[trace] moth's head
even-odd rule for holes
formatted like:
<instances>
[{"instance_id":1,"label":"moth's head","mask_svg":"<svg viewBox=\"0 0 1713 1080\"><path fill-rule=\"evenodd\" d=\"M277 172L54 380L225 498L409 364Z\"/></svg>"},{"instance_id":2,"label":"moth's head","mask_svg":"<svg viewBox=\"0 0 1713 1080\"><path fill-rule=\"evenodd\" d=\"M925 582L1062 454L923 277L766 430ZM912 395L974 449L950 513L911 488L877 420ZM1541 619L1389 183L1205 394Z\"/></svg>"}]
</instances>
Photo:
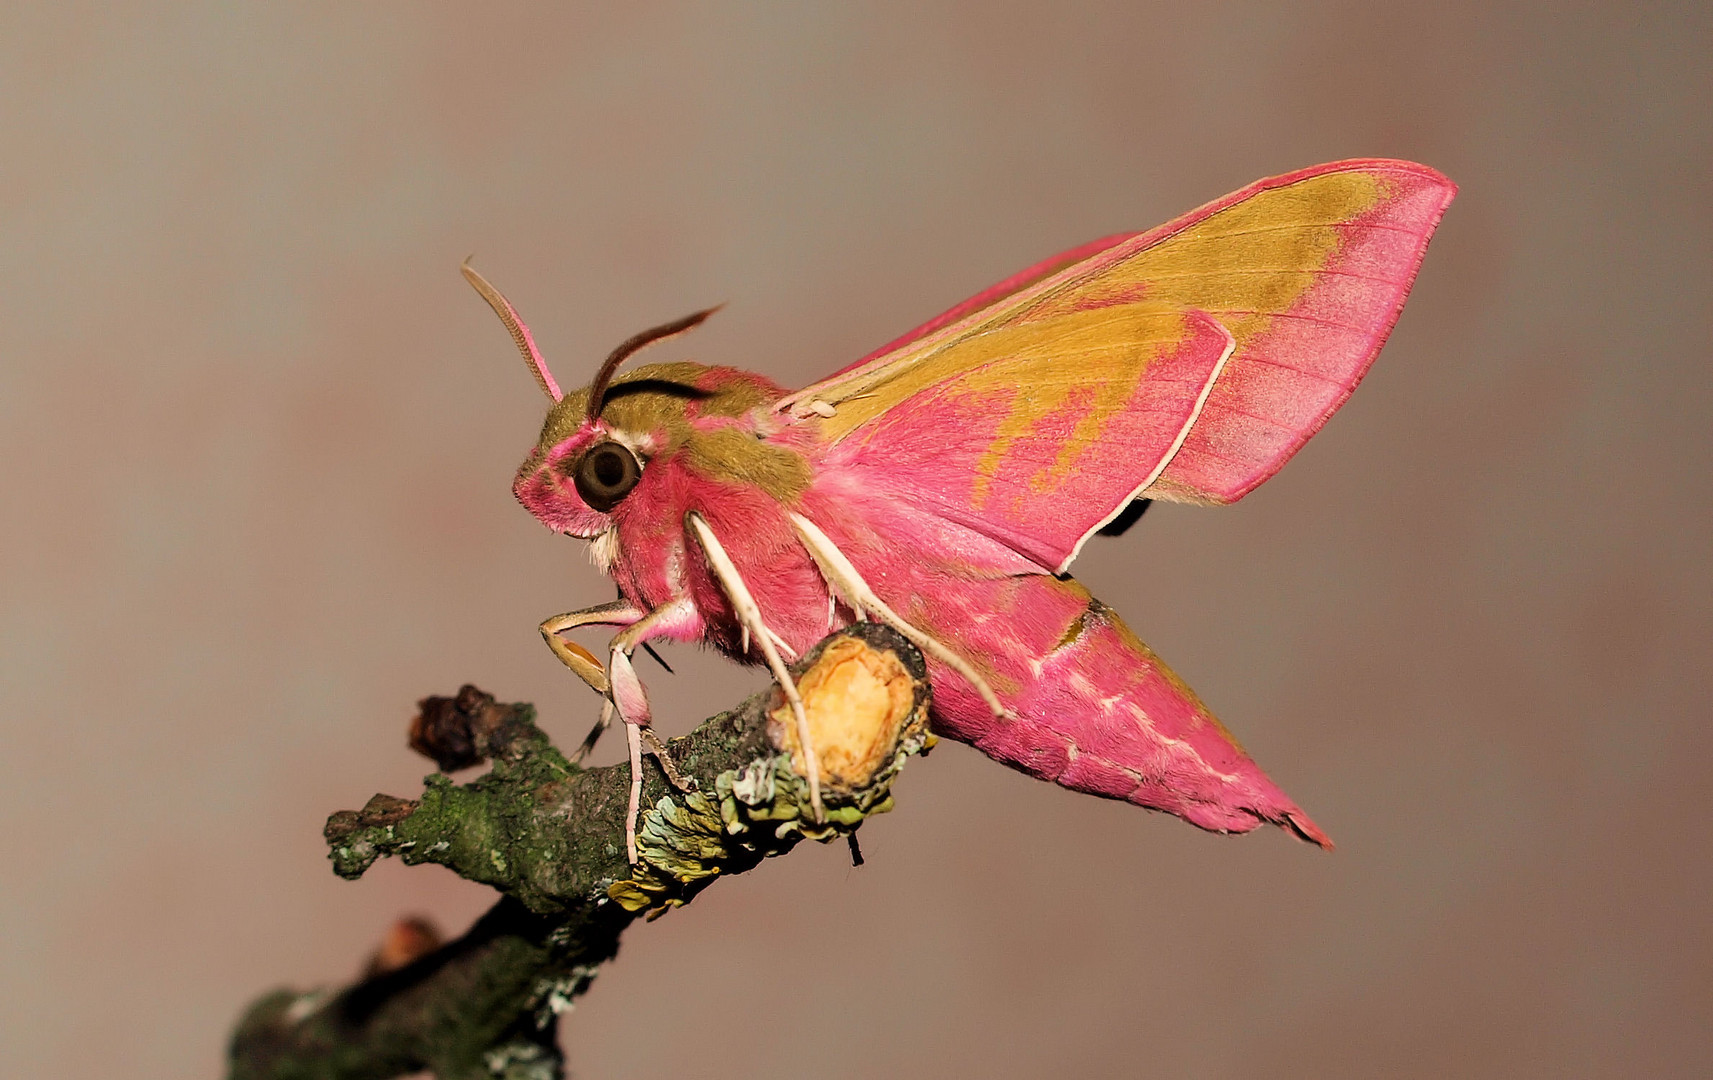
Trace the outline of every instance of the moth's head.
<instances>
[{"instance_id":1,"label":"moth's head","mask_svg":"<svg viewBox=\"0 0 1713 1080\"><path fill-rule=\"evenodd\" d=\"M589 539L609 529L612 513L630 496L641 481L643 465L649 456L646 449L602 424L568 412L563 401L551 409L539 443L519 468L513 487L514 495L537 519L557 531Z\"/></svg>"},{"instance_id":2,"label":"moth's head","mask_svg":"<svg viewBox=\"0 0 1713 1080\"><path fill-rule=\"evenodd\" d=\"M764 380L728 369L685 363L650 365L615 379L617 367L639 349L697 326L715 309L699 312L634 335L608 355L592 383L584 389L563 394L521 320L503 296L466 264L462 273L502 319L551 405L537 444L517 473L513 493L533 515L554 530L589 539L610 530L615 518L633 510L663 478L649 475L649 463L697 439L698 420L729 423L770 401L779 391Z\"/></svg>"},{"instance_id":3,"label":"moth's head","mask_svg":"<svg viewBox=\"0 0 1713 1080\"><path fill-rule=\"evenodd\" d=\"M682 446L691 437L690 418L697 402L715 395L696 387L700 375L712 370L690 362L647 366L610 383L598 406L592 405L595 385L566 394L550 408L536 446L518 470L513 493L533 515L554 530L589 539L607 530L632 497L646 502L650 485L643 482L651 462Z\"/></svg>"},{"instance_id":4,"label":"moth's head","mask_svg":"<svg viewBox=\"0 0 1713 1080\"><path fill-rule=\"evenodd\" d=\"M614 519L647 520L640 515L681 516L686 495L709 492L709 485L736 485L757 489L785 503L809 485L808 466L770 416L782 390L761 376L726 367L676 362L643 366L611 381L593 412L596 385L566 394L550 408L536 446L518 472L513 492L532 514L554 529L584 538L595 538L613 525Z\"/></svg>"}]
</instances>

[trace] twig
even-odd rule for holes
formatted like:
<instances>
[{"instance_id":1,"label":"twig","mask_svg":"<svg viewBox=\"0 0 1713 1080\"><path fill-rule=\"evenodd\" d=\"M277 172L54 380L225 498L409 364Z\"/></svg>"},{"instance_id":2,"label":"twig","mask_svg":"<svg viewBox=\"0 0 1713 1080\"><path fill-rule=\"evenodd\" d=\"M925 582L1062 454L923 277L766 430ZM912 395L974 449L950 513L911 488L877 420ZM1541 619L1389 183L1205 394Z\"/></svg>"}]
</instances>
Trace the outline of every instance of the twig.
<instances>
[{"instance_id":1,"label":"twig","mask_svg":"<svg viewBox=\"0 0 1713 1080\"><path fill-rule=\"evenodd\" d=\"M567 761L533 722L532 706L502 704L470 686L453 699L426 698L411 743L449 770L492 760L489 773L461 787L437 772L416 801L377 794L362 810L332 814L325 829L335 872L354 880L379 858L394 854L408 863L438 862L505 895L465 936L401 967L336 990L272 992L249 1007L232 1037L229 1075L235 1080L376 1080L428 1069L443 1080L553 1080L564 1074L554 1020L616 952L620 935L639 913L654 917L687 901L718 877L741 873L809 838L825 842L854 833L868 815L891 809L890 783L907 758L932 743L926 729L928 686L920 653L884 625L860 623L826 639L791 669L809 712L827 821L813 821L795 722L775 686L666 745L680 772L696 784L688 793L670 784L657 762L647 769L639 864L628 864L623 844L629 770L618 767L583 769Z\"/></svg>"}]
</instances>

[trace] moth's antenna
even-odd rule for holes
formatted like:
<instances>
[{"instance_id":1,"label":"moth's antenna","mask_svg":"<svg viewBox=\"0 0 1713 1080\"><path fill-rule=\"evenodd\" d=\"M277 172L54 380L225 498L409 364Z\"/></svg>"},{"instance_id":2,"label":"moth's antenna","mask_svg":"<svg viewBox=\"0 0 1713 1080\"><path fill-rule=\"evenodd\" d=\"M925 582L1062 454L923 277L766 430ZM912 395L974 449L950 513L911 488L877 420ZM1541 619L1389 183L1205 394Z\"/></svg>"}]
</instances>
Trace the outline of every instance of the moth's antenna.
<instances>
[{"instance_id":1,"label":"moth's antenna","mask_svg":"<svg viewBox=\"0 0 1713 1080\"><path fill-rule=\"evenodd\" d=\"M694 328L720 309L719 305L640 332L619 345L605 360L591 386L587 417L592 420L598 418L603 407L605 394L617 369L622 362L644 347Z\"/></svg>"},{"instance_id":2,"label":"moth's antenna","mask_svg":"<svg viewBox=\"0 0 1713 1080\"><path fill-rule=\"evenodd\" d=\"M462 274L501 319L544 393L554 402L559 402L563 395L534 342L530 331L504 296L471 267L467 258L461 266Z\"/></svg>"}]
</instances>

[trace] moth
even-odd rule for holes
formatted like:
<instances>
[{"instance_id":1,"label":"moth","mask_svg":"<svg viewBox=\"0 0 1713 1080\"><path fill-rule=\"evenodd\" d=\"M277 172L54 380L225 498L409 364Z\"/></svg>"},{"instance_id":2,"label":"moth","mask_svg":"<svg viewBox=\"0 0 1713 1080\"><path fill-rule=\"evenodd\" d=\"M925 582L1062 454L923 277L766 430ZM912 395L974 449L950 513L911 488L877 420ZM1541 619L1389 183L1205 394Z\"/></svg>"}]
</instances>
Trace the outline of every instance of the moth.
<instances>
[{"instance_id":1,"label":"moth","mask_svg":"<svg viewBox=\"0 0 1713 1080\"><path fill-rule=\"evenodd\" d=\"M706 643L737 662L766 665L779 683L807 747L810 733L786 665L832 631L862 618L887 622L924 650L934 691L930 728L1039 779L1176 815L1204 829L1237 834L1270 822L1324 847L1329 838L1243 751L1195 693L1067 570L1092 534L1121 527L1153 499L1217 506L1238 500L1274 474L1347 399L1384 345L1455 185L1430 167L1380 158L1326 164L1260 181L1150 231L1109 236L1032 265L815 384L791 393L755 373L681 361L616 371L637 350L699 325L709 310L642 332L613 350L586 389L563 393L513 306L466 264L463 272L503 321L551 405L538 439L516 476L514 494L548 528L589 541L594 564L617 583L619 600L548 618L540 629L554 655L606 699L597 733L617 714L627 733L632 778L628 851L633 863L643 744L672 766L651 731L648 701L630 657L652 640ZM604 662L563 635L583 626L618 627ZM822 808L816 754L804 754L815 813Z\"/></svg>"}]
</instances>

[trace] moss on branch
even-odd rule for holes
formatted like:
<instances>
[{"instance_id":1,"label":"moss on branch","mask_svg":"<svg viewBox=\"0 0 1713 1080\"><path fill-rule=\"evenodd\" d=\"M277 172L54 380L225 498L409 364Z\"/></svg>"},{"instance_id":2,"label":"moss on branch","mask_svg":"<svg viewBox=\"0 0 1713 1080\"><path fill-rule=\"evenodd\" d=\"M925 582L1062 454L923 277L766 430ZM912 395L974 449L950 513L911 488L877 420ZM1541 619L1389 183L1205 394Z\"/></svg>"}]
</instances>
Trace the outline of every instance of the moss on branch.
<instances>
[{"instance_id":1,"label":"moss on branch","mask_svg":"<svg viewBox=\"0 0 1713 1080\"><path fill-rule=\"evenodd\" d=\"M550 1078L563 1075L553 1021L617 949L619 936L639 913L652 917L688 901L718 877L743 872L809 838L825 842L855 832L869 815L891 809L890 784L907 758L929 745L927 674L917 651L888 627L861 623L828 637L792 669L805 700L822 781L825 820L811 816L802 749L776 686L666 744L682 787L675 785L654 757L646 755L638 864L626 861L624 831L630 778L627 765L583 769L568 761L535 725L532 706L502 704L469 686L453 699L427 698L412 731L412 745L449 770L491 760L489 772L461 786L440 772L430 776L417 800L376 794L362 810L334 813L324 829L336 874L355 880L381 857L440 864L503 893L501 901L461 939L338 991L274 991L249 1007L232 1039L229 1074L234 1080L382 1078L428 1069L444 1080L469 1077Z\"/></svg>"}]
</instances>

